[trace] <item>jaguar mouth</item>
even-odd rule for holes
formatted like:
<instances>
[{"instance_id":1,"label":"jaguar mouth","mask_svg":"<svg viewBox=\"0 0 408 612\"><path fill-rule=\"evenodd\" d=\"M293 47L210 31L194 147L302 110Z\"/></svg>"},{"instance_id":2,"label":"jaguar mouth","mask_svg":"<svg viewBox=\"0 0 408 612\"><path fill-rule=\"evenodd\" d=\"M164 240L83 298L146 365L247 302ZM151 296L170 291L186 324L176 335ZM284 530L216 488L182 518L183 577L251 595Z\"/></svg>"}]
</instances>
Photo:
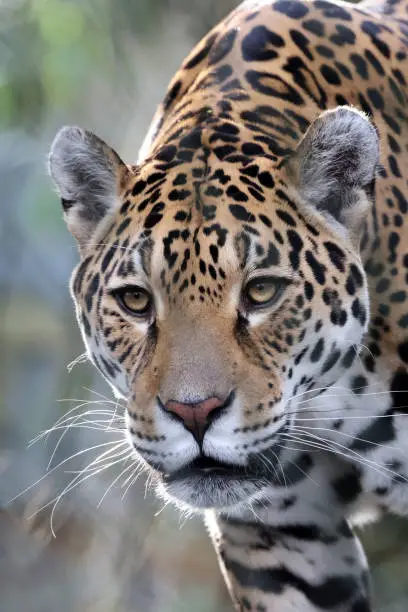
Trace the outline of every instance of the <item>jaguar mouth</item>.
<instances>
[{"instance_id":1,"label":"jaguar mouth","mask_svg":"<svg viewBox=\"0 0 408 612\"><path fill-rule=\"evenodd\" d=\"M245 467L220 461L210 457L204 456L200 456L195 459L189 464L178 470L169 474L165 475L164 479L169 484L173 482L187 478L198 477L207 477L227 479L248 479L251 475Z\"/></svg>"},{"instance_id":2,"label":"jaguar mouth","mask_svg":"<svg viewBox=\"0 0 408 612\"><path fill-rule=\"evenodd\" d=\"M162 483L164 496L171 500L175 500L179 504L184 504L191 509L226 508L235 506L247 500L262 487L262 482L254 472L243 466L217 460L210 457L200 456L177 471L162 476Z\"/></svg>"}]
</instances>

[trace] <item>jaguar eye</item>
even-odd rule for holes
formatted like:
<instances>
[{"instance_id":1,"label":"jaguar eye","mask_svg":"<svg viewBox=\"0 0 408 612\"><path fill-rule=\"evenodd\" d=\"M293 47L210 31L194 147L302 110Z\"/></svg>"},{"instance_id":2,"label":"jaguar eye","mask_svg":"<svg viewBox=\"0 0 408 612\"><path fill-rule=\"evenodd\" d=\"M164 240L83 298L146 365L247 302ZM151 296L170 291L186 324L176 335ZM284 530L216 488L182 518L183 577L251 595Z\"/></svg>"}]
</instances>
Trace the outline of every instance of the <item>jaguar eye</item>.
<instances>
[{"instance_id":1,"label":"jaguar eye","mask_svg":"<svg viewBox=\"0 0 408 612\"><path fill-rule=\"evenodd\" d=\"M278 298L286 284L279 279L273 278L263 277L261 278L256 278L249 281L245 288L244 293L246 301L249 306L258 307L272 304L274 300Z\"/></svg>"},{"instance_id":2,"label":"jaguar eye","mask_svg":"<svg viewBox=\"0 0 408 612\"><path fill-rule=\"evenodd\" d=\"M144 316L150 312L152 301L151 294L143 288L135 286L136 287L128 287L118 290L113 293L114 296L122 307L133 315L140 316Z\"/></svg>"}]
</instances>

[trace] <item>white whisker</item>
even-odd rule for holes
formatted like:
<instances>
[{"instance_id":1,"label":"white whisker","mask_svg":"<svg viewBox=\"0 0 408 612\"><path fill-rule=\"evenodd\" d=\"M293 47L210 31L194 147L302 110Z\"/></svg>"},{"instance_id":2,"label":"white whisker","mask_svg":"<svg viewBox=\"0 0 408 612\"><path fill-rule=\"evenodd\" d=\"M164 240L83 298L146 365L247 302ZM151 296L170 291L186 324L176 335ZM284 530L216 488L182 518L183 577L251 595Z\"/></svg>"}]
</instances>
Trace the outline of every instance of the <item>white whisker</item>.
<instances>
[{"instance_id":1,"label":"white whisker","mask_svg":"<svg viewBox=\"0 0 408 612\"><path fill-rule=\"evenodd\" d=\"M352 434L345 433L340 430L335 430L336 435L341 435L348 438L366 443L376 447L384 448L388 449L392 448L397 451L394 446L379 443L356 436ZM308 427L296 426L299 430L301 428L307 431L324 431L333 433L333 430L327 427L312 427L306 426Z\"/></svg>"},{"instance_id":2,"label":"white whisker","mask_svg":"<svg viewBox=\"0 0 408 612\"><path fill-rule=\"evenodd\" d=\"M51 512L50 519L50 526L53 537L56 537L53 527L53 521L56 510L59 503L63 497L73 490L79 486L89 478L94 476L104 471L122 461L122 458L121 458L106 465L100 467L96 470L85 476L81 479L79 475L75 477L73 481L66 487L63 490L54 501L54 504ZM53 502L49 502L37 511L39 512L43 510L49 506ZM35 511L34 515L38 513Z\"/></svg>"},{"instance_id":3,"label":"white whisker","mask_svg":"<svg viewBox=\"0 0 408 612\"><path fill-rule=\"evenodd\" d=\"M114 479L98 502L97 507L99 509L103 502L103 501L109 492L120 478L129 471L129 470L134 468L134 466L133 461L128 467L123 469L115 479ZM131 450L129 455L121 460L124 461L124 462L132 456L132 451Z\"/></svg>"},{"instance_id":4,"label":"white whisker","mask_svg":"<svg viewBox=\"0 0 408 612\"><path fill-rule=\"evenodd\" d=\"M67 365L67 369L70 374L72 370L76 365L84 363L89 360L88 356L86 352L84 352L77 357Z\"/></svg>"},{"instance_id":5,"label":"white whisker","mask_svg":"<svg viewBox=\"0 0 408 612\"><path fill-rule=\"evenodd\" d=\"M109 446L117 444L127 444L127 441L122 439L121 441L115 440L111 441L102 443L80 450L61 461L55 466L47 472L35 482L27 487L11 499L9 500L8 504L10 504L22 496L27 492L32 489L58 469L69 461L75 458L98 448Z\"/></svg>"},{"instance_id":6,"label":"white whisker","mask_svg":"<svg viewBox=\"0 0 408 612\"><path fill-rule=\"evenodd\" d=\"M339 451L332 447L333 451L346 458L349 459L357 458L356 462L364 464L370 467L383 476L387 473L393 476L400 476L394 471L384 466L380 466L375 462L363 456L357 452L335 441L320 437L307 431L307 429L295 427L293 428L300 433L316 439L318 443L326 443L343 450ZM346 451L346 453L342 452L342 451Z\"/></svg>"},{"instance_id":7,"label":"white whisker","mask_svg":"<svg viewBox=\"0 0 408 612\"><path fill-rule=\"evenodd\" d=\"M109 398L101 393L91 388L85 387L83 387L83 389L89 392L98 396L104 400L105 401L116 404L116 403L121 407L126 410L126 405L120 403L118 399L114 401Z\"/></svg>"},{"instance_id":8,"label":"white whisker","mask_svg":"<svg viewBox=\"0 0 408 612\"><path fill-rule=\"evenodd\" d=\"M375 419L389 419L395 417L404 417L408 416L408 414L395 412L397 413L391 415L387 414L377 415L368 414L370 415L345 415L340 417L336 414L336 416L332 417L333 420L338 420L339 418L344 421L349 420L361 420L367 419L371 420ZM313 422L315 421L322 422L322 417L321 416L317 417L302 417L296 418L295 422ZM330 412L336 412L341 411L341 409L335 409ZM331 417L324 416L324 420L330 419ZM408 408L408 406L403 406L400 408ZM302 413L293 413L295 415Z\"/></svg>"}]
</instances>

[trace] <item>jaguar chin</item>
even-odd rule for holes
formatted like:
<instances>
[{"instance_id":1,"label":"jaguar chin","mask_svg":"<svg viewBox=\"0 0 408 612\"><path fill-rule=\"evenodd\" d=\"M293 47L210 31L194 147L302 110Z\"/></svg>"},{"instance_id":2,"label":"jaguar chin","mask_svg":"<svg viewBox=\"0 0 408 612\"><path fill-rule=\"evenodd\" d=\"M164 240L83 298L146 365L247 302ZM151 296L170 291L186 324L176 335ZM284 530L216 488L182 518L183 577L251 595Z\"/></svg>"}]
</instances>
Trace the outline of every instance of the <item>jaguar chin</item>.
<instances>
[{"instance_id":1,"label":"jaguar chin","mask_svg":"<svg viewBox=\"0 0 408 612\"><path fill-rule=\"evenodd\" d=\"M182 468L172 473L159 476L158 494L166 498L175 501L177 505L186 506L190 509L227 509L247 502L264 487L267 482L265 477L255 471L251 471L241 466L226 463L207 457L201 456Z\"/></svg>"}]
</instances>

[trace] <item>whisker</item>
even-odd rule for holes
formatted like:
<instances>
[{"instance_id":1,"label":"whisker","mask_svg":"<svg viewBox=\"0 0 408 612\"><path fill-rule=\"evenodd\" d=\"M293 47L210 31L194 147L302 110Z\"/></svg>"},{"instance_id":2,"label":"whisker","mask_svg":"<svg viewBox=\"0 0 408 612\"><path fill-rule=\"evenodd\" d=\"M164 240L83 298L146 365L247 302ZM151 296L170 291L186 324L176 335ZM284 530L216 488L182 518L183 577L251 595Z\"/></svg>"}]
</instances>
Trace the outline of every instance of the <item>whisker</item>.
<instances>
[{"instance_id":1,"label":"whisker","mask_svg":"<svg viewBox=\"0 0 408 612\"><path fill-rule=\"evenodd\" d=\"M50 434L62 428L68 428L72 426L68 423L75 423L76 419L82 418L93 415L106 416L110 417L109 421L112 421L111 416L112 412L108 410L89 410L76 415L68 416L64 419L60 419L51 427L41 432L29 442L28 447L30 447L44 437L48 438ZM124 423L123 417L117 416L116 418L120 423L121 421Z\"/></svg>"},{"instance_id":2,"label":"whisker","mask_svg":"<svg viewBox=\"0 0 408 612\"><path fill-rule=\"evenodd\" d=\"M106 451L94 459L85 469L92 465L97 465L101 463L106 460L110 461L117 458L122 457L122 461L124 458L123 456L129 454L129 448L125 440L125 443L117 446L119 449L124 446L123 450L112 449L110 452ZM117 451L113 455L110 453Z\"/></svg>"},{"instance_id":3,"label":"whisker","mask_svg":"<svg viewBox=\"0 0 408 612\"><path fill-rule=\"evenodd\" d=\"M355 436L352 434L347 433L340 430L335 430L336 435L339 435L369 444L375 447L385 448L388 449L392 448L398 451L398 449L396 449L390 445L379 443L359 437ZM333 430L327 427L308 427L303 428L307 431L320 431L333 432ZM300 426L297 426L299 429L304 427Z\"/></svg>"},{"instance_id":4,"label":"whisker","mask_svg":"<svg viewBox=\"0 0 408 612\"><path fill-rule=\"evenodd\" d=\"M106 403L115 403L110 400L102 402L101 400L89 400L67 399L60 399L59 402L72 401L80 403L75 406L63 415L54 423L54 427L61 424L63 422L65 422L69 415L79 410L88 405L95 404L99 405L103 405ZM108 412L111 414L111 411ZM49 430L52 431L52 428Z\"/></svg>"},{"instance_id":5,"label":"whisker","mask_svg":"<svg viewBox=\"0 0 408 612\"><path fill-rule=\"evenodd\" d=\"M289 460L289 463L293 465L302 472L302 474L306 477L317 486L319 486L319 483L318 483L304 470L299 466L296 462Z\"/></svg>"},{"instance_id":6,"label":"whisker","mask_svg":"<svg viewBox=\"0 0 408 612\"><path fill-rule=\"evenodd\" d=\"M353 345L353 346L362 348L369 353L369 354L374 360L374 356L372 352L369 348L369 347L363 344L358 344L360 345ZM359 356L361 355L361 351L357 353L357 351L356 350L357 356Z\"/></svg>"},{"instance_id":7,"label":"whisker","mask_svg":"<svg viewBox=\"0 0 408 612\"><path fill-rule=\"evenodd\" d=\"M295 394L289 398L287 403L291 401L296 398L304 396L304 395L318 392L322 392L330 390L338 389L338 390L347 392L347 395L351 391L350 387L346 387L334 385L330 385L322 387L315 387ZM380 380L379 382L371 383L370 387L378 386L382 386L383 384ZM354 391L360 390L366 388L366 385L362 385L358 387L353 387ZM312 401L310 400L304 400L307 401ZM323 397L327 397L326 395Z\"/></svg>"},{"instance_id":8,"label":"whisker","mask_svg":"<svg viewBox=\"0 0 408 612\"><path fill-rule=\"evenodd\" d=\"M296 448L285 445L279 444L280 448L298 452L300 451L315 452L321 451L321 448L317 448L315 449L311 447L308 446L306 442L305 441L304 446L305 447L300 447ZM293 438L293 441L298 443L299 445L304 443L300 442L302 441L297 441L296 438Z\"/></svg>"},{"instance_id":9,"label":"whisker","mask_svg":"<svg viewBox=\"0 0 408 612\"><path fill-rule=\"evenodd\" d=\"M102 423L110 422L108 421L101 421L84 420L70 425L68 429L85 429L97 431L118 433L122 432L126 432L125 428L116 427L116 428L109 427ZM67 426L64 425L52 430L55 431L66 430ZM49 431L43 432L42 436L48 435ZM40 440L40 438L37 440L33 442L35 442Z\"/></svg>"},{"instance_id":10,"label":"whisker","mask_svg":"<svg viewBox=\"0 0 408 612\"><path fill-rule=\"evenodd\" d=\"M323 451L327 451L337 455L343 457L348 460L351 459L350 456L342 452L337 449L327 445L328 441L324 439L319 438L321 441L321 443L314 441L315 440L303 439L299 440L299 436L306 435L307 432L298 432L298 438L294 435L286 434L281 434L286 438L291 441L295 443L302 444L315 450ZM365 463L364 462L362 457L361 463ZM291 449L294 450L302 450L300 449Z\"/></svg>"},{"instance_id":11,"label":"whisker","mask_svg":"<svg viewBox=\"0 0 408 612\"><path fill-rule=\"evenodd\" d=\"M154 516L155 517L159 516L163 511L170 503L170 501L168 500L164 502L162 508L155 513Z\"/></svg>"},{"instance_id":12,"label":"whisker","mask_svg":"<svg viewBox=\"0 0 408 612\"><path fill-rule=\"evenodd\" d=\"M372 392L362 393L359 397L360 400L367 397L375 396L388 395L391 397L391 393L388 389L385 391ZM325 394L321 396L321 399L334 398L353 397L353 389L349 389L349 393L339 394ZM298 406L309 402L314 400L303 400L297 403ZM393 391L392 393L407 393L408 391L399 390L401 391ZM315 408L318 409L319 407ZM357 390L357 388L354 389Z\"/></svg>"},{"instance_id":13,"label":"whisker","mask_svg":"<svg viewBox=\"0 0 408 612\"><path fill-rule=\"evenodd\" d=\"M35 482L27 487L7 502L9 505L19 498L32 489L58 469L63 465L69 461L75 458L98 448L109 446L117 444L128 444L127 440L116 440L102 443L80 450L61 461L55 466L47 472Z\"/></svg>"},{"instance_id":14,"label":"whisker","mask_svg":"<svg viewBox=\"0 0 408 612\"><path fill-rule=\"evenodd\" d=\"M322 415L318 417L310 417L320 421L324 418L329 418L324 415L335 413L344 413L344 407L332 408L324 408L320 406L311 406L306 409L289 411L285 412L285 415L299 417L305 421L305 417L300 416L303 414L307 415L311 413ZM371 418L369 419L378 418L389 418L389 415L374 414L370 413L371 414L357 415L345 415L344 418ZM401 417L408 416L408 412L406 413L399 411L408 409L408 405L400 405L395 410L392 416L396 416ZM352 408L348 411L353 412Z\"/></svg>"},{"instance_id":15,"label":"whisker","mask_svg":"<svg viewBox=\"0 0 408 612\"><path fill-rule=\"evenodd\" d=\"M392 476L396 476L401 477L398 473L384 466L380 466L375 462L361 455L356 451L345 446L335 441L326 439L311 433L306 430L302 428L297 428L295 425L294 429L305 435L309 436L315 439L319 442L324 442L339 448L349 453L348 455L343 452L338 451L338 453L346 458L350 459L354 458L350 456L350 454L358 458L358 462L363 463L369 467L376 470L377 472L383 476L387 473L391 474ZM403 479L408 482L407 478Z\"/></svg>"},{"instance_id":16,"label":"whisker","mask_svg":"<svg viewBox=\"0 0 408 612\"><path fill-rule=\"evenodd\" d=\"M104 399L100 399L96 400L96 399L65 398L61 398L55 401L60 402L79 402L87 404L88 403L92 404L92 403L104 405L105 404L112 404L116 405L117 404L117 400L108 399L108 398ZM126 409L126 405L122 405L122 409Z\"/></svg>"},{"instance_id":17,"label":"whisker","mask_svg":"<svg viewBox=\"0 0 408 612\"><path fill-rule=\"evenodd\" d=\"M129 470L134 468L134 466L133 461L129 466L120 472L118 476L114 479L105 492L99 501L97 505L97 509L99 509L103 502L103 501L109 492L123 475L127 473ZM125 462L126 462L126 460L132 457L132 452L131 450L129 455L121 460Z\"/></svg>"},{"instance_id":18,"label":"whisker","mask_svg":"<svg viewBox=\"0 0 408 612\"><path fill-rule=\"evenodd\" d=\"M57 537L53 528L53 522L56 510L58 505L62 498L80 485L91 477L95 476L100 473L117 464L118 463L122 462L123 458L121 458L106 465L100 467L96 470L85 476L81 479L79 475L75 477L74 481L69 484L58 496L58 497L42 507L37 511L39 512L47 508L54 502L50 517L50 526L51 532L54 538ZM31 516L34 516L38 513L36 512Z\"/></svg>"},{"instance_id":19,"label":"whisker","mask_svg":"<svg viewBox=\"0 0 408 612\"><path fill-rule=\"evenodd\" d=\"M144 464L143 460L133 453L133 448L132 451L133 465L135 469L135 471L144 469L147 467ZM132 479L134 475L130 475L121 483L121 488L123 488L127 485L128 481Z\"/></svg>"},{"instance_id":20,"label":"whisker","mask_svg":"<svg viewBox=\"0 0 408 612\"><path fill-rule=\"evenodd\" d=\"M114 411L112 415L111 424L113 425L114 420L117 418L117 412L119 405L119 400L116 401L116 402Z\"/></svg>"},{"instance_id":21,"label":"whisker","mask_svg":"<svg viewBox=\"0 0 408 612\"><path fill-rule=\"evenodd\" d=\"M86 352L84 352L77 357L68 364L67 367L68 372L71 373L72 370L76 365L84 363L89 360L89 358Z\"/></svg>"},{"instance_id":22,"label":"whisker","mask_svg":"<svg viewBox=\"0 0 408 612\"><path fill-rule=\"evenodd\" d=\"M119 397L118 399L114 401L109 398L101 393L91 388L85 387L83 387L84 390L95 395L96 395L101 398L105 401L107 401L111 403L116 403L125 410L126 410L127 406L126 405L119 402Z\"/></svg>"},{"instance_id":23,"label":"whisker","mask_svg":"<svg viewBox=\"0 0 408 612\"><path fill-rule=\"evenodd\" d=\"M98 457L86 466L80 469L76 470L64 470L64 474L82 474L88 471L92 471L99 468L95 467L100 463L103 463L103 461L111 461L120 457L122 457L122 461L126 460L126 455L129 454L129 449L126 448L110 456L109 455L103 456Z\"/></svg>"},{"instance_id":24,"label":"whisker","mask_svg":"<svg viewBox=\"0 0 408 612\"><path fill-rule=\"evenodd\" d=\"M73 418L69 424L65 424L66 420L61 422L65 425L62 425L62 432L57 442L51 455L47 466L47 470L49 469L56 453L64 438L68 432L72 427L76 425L77 421L85 416L92 414L100 414L101 411L87 411L84 413L82 413ZM55 428L52 430L55 431Z\"/></svg>"},{"instance_id":25,"label":"whisker","mask_svg":"<svg viewBox=\"0 0 408 612\"><path fill-rule=\"evenodd\" d=\"M262 463L265 467L268 473L269 473L271 467L272 468L275 475L276 479L278 479L277 471L276 467L272 464L272 462L265 457L262 453L258 453L258 458Z\"/></svg>"},{"instance_id":26,"label":"whisker","mask_svg":"<svg viewBox=\"0 0 408 612\"><path fill-rule=\"evenodd\" d=\"M56 497L48 502L38 509L29 517L30 519L54 503L50 517L50 525L52 534L55 538L55 533L53 527L53 519L57 506L62 498L89 478L123 461L124 459L121 455L129 452L127 448L112 456L108 455L124 444L120 443L115 448L105 451L91 462L72 479ZM106 465L95 467L104 460L109 462ZM94 469L90 468L95 465ZM91 472L88 475L87 472Z\"/></svg>"},{"instance_id":27,"label":"whisker","mask_svg":"<svg viewBox=\"0 0 408 612\"><path fill-rule=\"evenodd\" d=\"M146 499L147 495L148 488L151 486L154 475L153 472L149 472L147 478L146 478L144 495L144 499Z\"/></svg>"},{"instance_id":28,"label":"whisker","mask_svg":"<svg viewBox=\"0 0 408 612\"><path fill-rule=\"evenodd\" d=\"M246 504L249 510L253 515L260 524L262 521L261 519L254 510L252 502L249 500ZM233 493L233 491L230 492Z\"/></svg>"},{"instance_id":29,"label":"whisker","mask_svg":"<svg viewBox=\"0 0 408 612\"><path fill-rule=\"evenodd\" d=\"M63 415L54 423L54 427L64 422L68 415L72 415L72 413L76 412L86 406L88 402L86 401L80 401L80 403L72 408L68 412ZM48 431L52 431L52 427L51 429ZM63 400L57 400L60 401L65 401Z\"/></svg>"},{"instance_id":30,"label":"whisker","mask_svg":"<svg viewBox=\"0 0 408 612\"><path fill-rule=\"evenodd\" d=\"M82 414L78 415L77 415L71 423L63 428L63 430L56 444L52 453L51 454L46 470L48 471L51 465L55 455L59 447L67 433L70 429L72 425L76 423L81 417L82 419Z\"/></svg>"},{"instance_id":31,"label":"whisker","mask_svg":"<svg viewBox=\"0 0 408 612\"><path fill-rule=\"evenodd\" d=\"M281 462L278 456L274 451L270 450L268 451L272 453L276 460L281 472L285 488L287 488L287 485L285 473ZM277 468L273 465L271 461L266 458L263 454L264 453L260 453L260 457L261 457L266 461L273 467L275 474L275 475L279 482L278 474L277 472Z\"/></svg>"},{"instance_id":32,"label":"whisker","mask_svg":"<svg viewBox=\"0 0 408 612\"><path fill-rule=\"evenodd\" d=\"M393 415L386 414L378 415L374 414L364 415L346 415L341 417L341 420L349 420L370 419L370 420L383 418L388 419L395 417L407 417L408 414L395 412ZM315 421L322 422L322 417L321 416L317 417L300 417L295 420L297 421L306 422ZM337 420L339 415L333 416L333 420ZM343 409L337 409L332 412L337 412ZM408 408L408 406L401 406L401 408ZM328 419L331 417L324 417L324 419Z\"/></svg>"},{"instance_id":33,"label":"whisker","mask_svg":"<svg viewBox=\"0 0 408 612\"><path fill-rule=\"evenodd\" d=\"M135 474L133 478L131 480L126 488L124 493L122 497L123 500L128 491L134 484L137 481L141 474L147 470L147 466L144 461L143 461L136 456L135 455L135 460L138 461L134 474Z\"/></svg>"}]
</instances>

